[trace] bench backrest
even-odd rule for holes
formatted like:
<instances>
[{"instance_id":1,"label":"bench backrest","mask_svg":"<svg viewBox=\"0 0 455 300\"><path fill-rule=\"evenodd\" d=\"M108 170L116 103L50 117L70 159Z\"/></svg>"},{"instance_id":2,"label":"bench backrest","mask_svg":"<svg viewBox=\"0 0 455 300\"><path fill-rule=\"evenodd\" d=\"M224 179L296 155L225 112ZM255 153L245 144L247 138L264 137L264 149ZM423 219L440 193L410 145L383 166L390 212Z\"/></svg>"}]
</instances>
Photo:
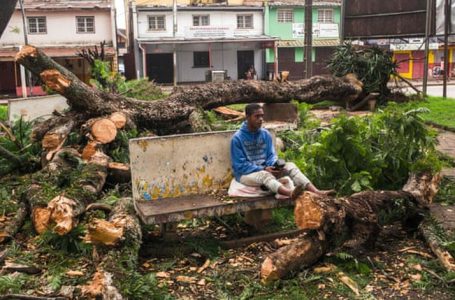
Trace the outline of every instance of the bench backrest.
<instances>
[{"instance_id":1,"label":"bench backrest","mask_svg":"<svg viewBox=\"0 0 455 300\"><path fill-rule=\"evenodd\" d=\"M133 200L148 200L164 198L171 198L188 195L201 194L210 192L228 187L232 177L230 154L230 142L235 131L223 131L221 132L212 132L131 139L129 145L133 196ZM275 139L274 133L272 132L273 139Z\"/></svg>"}]
</instances>

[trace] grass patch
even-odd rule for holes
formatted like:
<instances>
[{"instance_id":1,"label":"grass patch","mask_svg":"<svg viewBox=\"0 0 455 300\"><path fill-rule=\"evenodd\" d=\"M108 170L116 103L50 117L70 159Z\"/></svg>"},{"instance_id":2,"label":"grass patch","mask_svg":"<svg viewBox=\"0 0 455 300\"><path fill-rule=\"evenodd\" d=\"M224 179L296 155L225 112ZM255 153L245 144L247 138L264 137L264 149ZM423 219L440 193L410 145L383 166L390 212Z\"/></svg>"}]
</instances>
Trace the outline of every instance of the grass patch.
<instances>
[{"instance_id":1,"label":"grass patch","mask_svg":"<svg viewBox=\"0 0 455 300\"><path fill-rule=\"evenodd\" d=\"M435 202L440 203L446 205L455 205L455 181L452 179L445 177L444 177L441 182L438 193L437 194L434 200Z\"/></svg>"},{"instance_id":2,"label":"grass patch","mask_svg":"<svg viewBox=\"0 0 455 300\"><path fill-rule=\"evenodd\" d=\"M410 109L423 107L429 109L431 112L420 115L424 121L429 122L455 130L455 118L452 117L455 115L455 99L449 98L445 99L441 97L429 97L425 100L421 101L416 101L410 102L403 104L405 107Z\"/></svg>"},{"instance_id":3,"label":"grass patch","mask_svg":"<svg viewBox=\"0 0 455 300\"><path fill-rule=\"evenodd\" d=\"M4 105L0 105L0 121L6 121L8 117L8 107Z\"/></svg>"}]
</instances>

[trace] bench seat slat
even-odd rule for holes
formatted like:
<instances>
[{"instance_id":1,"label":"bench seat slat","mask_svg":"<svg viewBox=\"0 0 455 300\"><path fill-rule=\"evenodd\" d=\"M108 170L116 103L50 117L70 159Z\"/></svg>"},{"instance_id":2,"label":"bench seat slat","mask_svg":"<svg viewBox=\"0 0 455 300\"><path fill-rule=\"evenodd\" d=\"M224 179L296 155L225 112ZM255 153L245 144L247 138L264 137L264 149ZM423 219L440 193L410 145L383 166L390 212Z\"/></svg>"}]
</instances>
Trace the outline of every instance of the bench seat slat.
<instances>
[{"instance_id":1,"label":"bench seat slat","mask_svg":"<svg viewBox=\"0 0 455 300\"><path fill-rule=\"evenodd\" d=\"M157 224L180 221L200 217L222 216L239 212L245 212L260 209L267 209L294 205L294 201L290 199L282 200L277 200L272 196L257 198L229 198L228 201L220 199L213 195L192 195L190 196L184 196L176 198L168 198L150 201L136 200L134 204L137 212L143 223L148 224Z\"/></svg>"}]
</instances>

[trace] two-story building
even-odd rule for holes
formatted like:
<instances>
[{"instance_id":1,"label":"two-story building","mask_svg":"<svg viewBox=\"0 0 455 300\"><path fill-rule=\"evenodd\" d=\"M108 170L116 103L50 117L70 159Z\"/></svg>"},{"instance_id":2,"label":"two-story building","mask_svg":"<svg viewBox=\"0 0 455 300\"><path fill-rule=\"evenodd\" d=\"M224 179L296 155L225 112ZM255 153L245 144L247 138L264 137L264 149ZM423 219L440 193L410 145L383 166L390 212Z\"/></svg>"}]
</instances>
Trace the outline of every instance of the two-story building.
<instances>
[{"instance_id":1,"label":"two-story building","mask_svg":"<svg viewBox=\"0 0 455 300\"><path fill-rule=\"evenodd\" d=\"M304 49L305 15L305 0L271 0L265 3L265 34L279 39L276 49L267 49L266 54L267 71L272 73L275 69L275 55L278 57L277 66L278 71L289 71L289 79L300 79L305 77ZM313 0L312 19L312 63L313 75L328 73L328 71L325 67L326 63L335 47L340 44L340 40L341 6L341 0Z\"/></svg>"},{"instance_id":2,"label":"two-story building","mask_svg":"<svg viewBox=\"0 0 455 300\"><path fill-rule=\"evenodd\" d=\"M260 2L256 3L245 1L224 1L220 4L213 1L202 1L178 0L176 9L172 5L172 1L141 1L137 3L132 3L129 9L131 16L131 28L134 41L136 77L146 76L159 83L170 83L201 82L206 81L212 75L212 71L224 71L223 76L233 79L245 78L245 72L253 65L259 78L265 77L264 56L266 47L273 47L274 38L264 35L264 11Z\"/></svg>"},{"instance_id":3,"label":"two-story building","mask_svg":"<svg viewBox=\"0 0 455 300\"><path fill-rule=\"evenodd\" d=\"M14 61L14 57L24 43L24 31L27 35L28 43L38 47L85 82L89 82L90 76L89 64L76 54L83 48L99 47L100 42L105 41L107 47L105 48L106 56L113 61L115 68L116 60L116 42L115 9L112 0L83 0L79 1L63 0L23 0L26 17L25 21L26 27L24 29L21 11L18 4L0 40L0 94L6 94L21 93L21 78L18 65ZM42 93L39 86L32 91L36 94ZM35 77L33 81L38 81Z\"/></svg>"}]
</instances>

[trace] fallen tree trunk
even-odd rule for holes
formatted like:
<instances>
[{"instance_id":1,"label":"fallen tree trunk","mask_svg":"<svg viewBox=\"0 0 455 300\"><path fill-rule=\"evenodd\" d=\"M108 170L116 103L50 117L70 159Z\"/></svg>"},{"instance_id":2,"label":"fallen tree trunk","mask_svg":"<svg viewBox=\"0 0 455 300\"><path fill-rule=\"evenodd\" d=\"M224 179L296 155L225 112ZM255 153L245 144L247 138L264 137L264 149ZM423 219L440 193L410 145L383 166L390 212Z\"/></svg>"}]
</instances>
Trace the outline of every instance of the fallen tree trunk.
<instances>
[{"instance_id":1,"label":"fallen tree trunk","mask_svg":"<svg viewBox=\"0 0 455 300\"><path fill-rule=\"evenodd\" d=\"M159 134L167 134L181 130L187 123L191 113L198 109L210 109L225 105L239 103L266 102L288 102L294 99L301 102L314 103L323 100L330 100L346 102L358 97L362 91L362 84L353 76L347 76L343 79L329 76L315 76L310 79L301 81L280 83L249 80L231 81L219 83L211 83L182 90L161 101L141 101L117 95L105 93L88 86L80 80L73 74L55 62L38 49L32 46L26 46L16 55L16 61L41 78L46 85L66 97L71 109L89 118L102 116L116 112L122 112L140 128L152 130Z\"/></svg>"},{"instance_id":2,"label":"fallen tree trunk","mask_svg":"<svg viewBox=\"0 0 455 300\"><path fill-rule=\"evenodd\" d=\"M326 196L319 196L310 192L306 192L297 199L295 209L295 220L298 228L308 231L298 241L280 249L266 258L261 267L261 277L264 282L269 282L283 277L290 272L298 268L310 266L319 260L324 254L341 246L353 248L364 246L372 247L380 230L379 213L396 209L399 204L404 208L403 219L412 218L422 209L421 202L431 202L437 190L437 185L439 181L439 176L429 176L424 173L420 176L411 176L402 191L368 191L357 193L345 198L334 198Z\"/></svg>"},{"instance_id":3,"label":"fallen tree trunk","mask_svg":"<svg viewBox=\"0 0 455 300\"><path fill-rule=\"evenodd\" d=\"M140 224L133 207L133 200L130 198L123 198L118 201L111 213L108 221L100 219L95 219L90 222L87 227L87 234L84 238L85 241L94 244L97 255L97 270L91 282L82 288L83 295L91 298L114 299L123 299L118 289L119 282L132 274L136 269L139 250L142 240L142 234Z\"/></svg>"}]
</instances>

